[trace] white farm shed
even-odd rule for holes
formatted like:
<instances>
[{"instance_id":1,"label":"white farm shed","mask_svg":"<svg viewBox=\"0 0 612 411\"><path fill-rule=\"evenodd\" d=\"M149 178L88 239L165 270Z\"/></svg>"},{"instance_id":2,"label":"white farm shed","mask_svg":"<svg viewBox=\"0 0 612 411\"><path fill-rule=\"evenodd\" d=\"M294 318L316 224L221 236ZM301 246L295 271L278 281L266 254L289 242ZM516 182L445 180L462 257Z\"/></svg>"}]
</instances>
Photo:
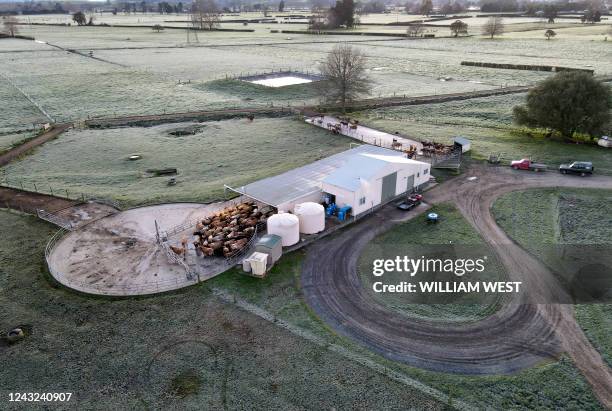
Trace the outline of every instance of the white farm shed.
<instances>
[{"instance_id":1,"label":"white farm shed","mask_svg":"<svg viewBox=\"0 0 612 411\"><path fill-rule=\"evenodd\" d=\"M338 169L322 181L322 192L335 196L334 201L339 207L346 205L351 206L353 215L358 215L403 193L410 192L429 181L430 164L413 160L406 158L394 151L387 153L374 154L366 153L359 153L348 160L346 164Z\"/></svg>"},{"instance_id":2,"label":"white farm shed","mask_svg":"<svg viewBox=\"0 0 612 411\"><path fill-rule=\"evenodd\" d=\"M370 145L362 145L281 174L258 181L238 188L226 187L231 190L277 208L280 211L288 211L293 212L296 205L306 202L323 203L326 198L334 202L340 207L348 205L352 207L352 215L357 215L406 192L411 192L429 181L430 164L409 159L401 152Z\"/></svg>"}]
</instances>

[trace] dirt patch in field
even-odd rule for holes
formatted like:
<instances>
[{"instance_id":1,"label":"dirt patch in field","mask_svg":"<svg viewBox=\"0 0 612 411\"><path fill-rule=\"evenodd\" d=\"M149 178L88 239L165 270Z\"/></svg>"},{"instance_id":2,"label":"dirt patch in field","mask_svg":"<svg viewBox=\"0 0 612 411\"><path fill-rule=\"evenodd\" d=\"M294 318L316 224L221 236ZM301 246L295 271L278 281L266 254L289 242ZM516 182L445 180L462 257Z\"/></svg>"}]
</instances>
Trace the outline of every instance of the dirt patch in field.
<instances>
[{"instance_id":1,"label":"dirt patch in field","mask_svg":"<svg viewBox=\"0 0 612 411\"><path fill-rule=\"evenodd\" d=\"M223 207L225 203L202 204L179 203L137 208L109 216L96 221L63 237L53 248L49 258L50 270L56 279L68 287L87 293L109 295L139 295L171 290L193 284L193 280L187 278L185 269L180 265L170 262L165 252L157 243L156 221L161 233L175 226L206 216ZM215 274L218 266L203 267L202 278ZM173 239L177 246L180 239Z\"/></svg>"}]
</instances>

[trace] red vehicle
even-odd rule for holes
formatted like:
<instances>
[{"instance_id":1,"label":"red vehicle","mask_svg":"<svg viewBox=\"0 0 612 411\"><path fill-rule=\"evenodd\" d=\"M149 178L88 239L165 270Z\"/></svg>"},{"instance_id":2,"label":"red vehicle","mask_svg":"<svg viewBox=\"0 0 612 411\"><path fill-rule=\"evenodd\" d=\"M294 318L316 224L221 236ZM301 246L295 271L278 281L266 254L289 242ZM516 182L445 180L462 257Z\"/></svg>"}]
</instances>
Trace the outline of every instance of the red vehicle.
<instances>
[{"instance_id":1,"label":"red vehicle","mask_svg":"<svg viewBox=\"0 0 612 411\"><path fill-rule=\"evenodd\" d=\"M419 194L410 194L405 200L396 204L397 208L403 211L409 211L420 204L422 200L423 196Z\"/></svg>"},{"instance_id":2,"label":"red vehicle","mask_svg":"<svg viewBox=\"0 0 612 411\"><path fill-rule=\"evenodd\" d=\"M420 194L416 194L416 193L408 196L407 199L408 201L413 203L417 205L421 203L423 196Z\"/></svg>"},{"instance_id":3,"label":"red vehicle","mask_svg":"<svg viewBox=\"0 0 612 411\"><path fill-rule=\"evenodd\" d=\"M545 164L535 163L528 159L522 159L520 160L512 161L510 165L513 169L518 170L525 170L536 171L536 172L540 171L544 171L548 168Z\"/></svg>"}]
</instances>

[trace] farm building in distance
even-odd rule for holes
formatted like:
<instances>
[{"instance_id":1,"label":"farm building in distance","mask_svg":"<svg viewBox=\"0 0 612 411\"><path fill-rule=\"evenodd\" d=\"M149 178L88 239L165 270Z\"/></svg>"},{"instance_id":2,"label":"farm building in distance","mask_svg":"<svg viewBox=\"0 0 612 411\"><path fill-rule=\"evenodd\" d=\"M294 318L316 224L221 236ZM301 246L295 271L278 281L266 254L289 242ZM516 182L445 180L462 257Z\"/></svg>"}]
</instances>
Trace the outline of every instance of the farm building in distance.
<instances>
[{"instance_id":1,"label":"farm building in distance","mask_svg":"<svg viewBox=\"0 0 612 411\"><path fill-rule=\"evenodd\" d=\"M389 149L368 145L361 146L345 151L278 175L236 188L225 186L231 190L276 208L280 211L294 211L295 206L304 202L335 203L340 207L347 206L352 207L352 215L356 216L396 197L404 193L414 191L429 181L430 164L406 158L403 153Z\"/></svg>"}]
</instances>

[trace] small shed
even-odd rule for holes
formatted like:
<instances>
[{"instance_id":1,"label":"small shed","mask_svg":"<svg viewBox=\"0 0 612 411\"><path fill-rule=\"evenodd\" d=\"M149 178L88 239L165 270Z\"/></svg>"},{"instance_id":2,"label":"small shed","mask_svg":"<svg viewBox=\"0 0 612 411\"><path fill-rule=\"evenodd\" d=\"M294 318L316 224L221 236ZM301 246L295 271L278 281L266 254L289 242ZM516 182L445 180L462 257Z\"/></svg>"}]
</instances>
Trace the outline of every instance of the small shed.
<instances>
[{"instance_id":1,"label":"small shed","mask_svg":"<svg viewBox=\"0 0 612 411\"><path fill-rule=\"evenodd\" d=\"M264 253L268 255L267 264L268 267L272 267L275 262L279 260L282 255L282 239L279 235L271 234L266 234L257 241L254 246L254 251Z\"/></svg>"},{"instance_id":2,"label":"small shed","mask_svg":"<svg viewBox=\"0 0 612 411\"><path fill-rule=\"evenodd\" d=\"M454 138L454 146L456 147L460 147L462 153L468 152L471 148L471 142L470 140L466 138L461 136L458 136Z\"/></svg>"}]
</instances>

